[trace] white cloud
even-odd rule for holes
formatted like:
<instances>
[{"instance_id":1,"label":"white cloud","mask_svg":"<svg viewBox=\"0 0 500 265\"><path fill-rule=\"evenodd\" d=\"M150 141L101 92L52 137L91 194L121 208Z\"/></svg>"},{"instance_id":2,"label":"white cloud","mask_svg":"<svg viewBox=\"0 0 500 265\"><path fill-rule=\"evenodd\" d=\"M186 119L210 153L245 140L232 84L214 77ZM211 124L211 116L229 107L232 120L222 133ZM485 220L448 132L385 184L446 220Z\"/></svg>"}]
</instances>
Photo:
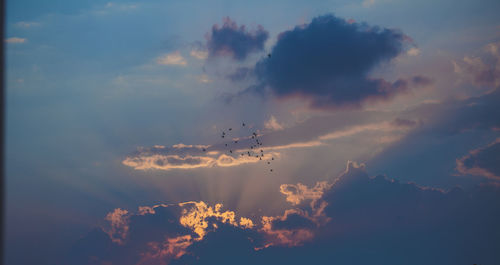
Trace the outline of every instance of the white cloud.
<instances>
[{"instance_id":1,"label":"white cloud","mask_svg":"<svg viewBox=\"0 0 500 265\"><path fill-rule=\"evenodd\" d=\"M179 51L177 51L172 53L161 56L157 58L157 63L163 65L174 65L185 66L187 63L183 56L181 55Z\"/></svg>"},{"instance_id":2,"label":"white cloud","mask_svg":"<svg viewBox=\"0 0 500 265\"><path fill-rule=\"evenodd\" d=\"M26 42L26 39L24 38L14 37L9 38L5 39L5 42L8 43L18 44Z\"/></svg>"}]
</instances>

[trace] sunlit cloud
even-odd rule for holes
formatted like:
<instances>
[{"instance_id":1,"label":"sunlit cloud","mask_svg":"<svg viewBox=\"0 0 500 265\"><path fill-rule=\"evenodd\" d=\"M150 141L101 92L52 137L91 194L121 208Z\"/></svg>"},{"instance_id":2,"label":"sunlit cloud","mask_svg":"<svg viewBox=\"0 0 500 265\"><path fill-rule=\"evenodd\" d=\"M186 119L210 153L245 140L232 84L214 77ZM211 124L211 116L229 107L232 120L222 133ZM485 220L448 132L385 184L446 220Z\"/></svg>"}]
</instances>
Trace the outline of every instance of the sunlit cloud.
<instances>
[{"instance_id":1,"label":"sunlit cloud","mask_svg":"<svg viewBox=\"0 0 500 265\"><path fill-rule=\"evenodd\" d=\"M315 200L321 198L325 189L329 188L329 184L325 181L317 183L314 187L310 188L302 183L292 184L282 184L280 187L280 192L286 196L286 200L294 205L298 205L305 200Z\"/></svg>"},{"instance_id":2,"label":"sunlit cloud","mask_svg":"<svg viewBox=\"0 0 500 265\"><path fill-rule=\"evenodd\" d=\"M497 138L495 141L488 145L488 146L476 149L470 151L468 155L456 160L457 167L456 168L459 173L463 175L467 175L480 176L488 178L495 180L500 180L500 138Z\"/></svg>"},{"instance_id":3,"label":"sunlit cloud","mask_svg":"<svg viewBox=\"0 0 500 265\"><path fill-rule=\"evenodd\" d=\"M187 65L187 61L184 58L180 53L181 52L177 51L175 52L158 57L156 61L157 61L158 64L163 65L170 65L183 66Z\"/></svg>"},{"instance_id":4,"label":"sunlit cloud","mask_svg":"<svg viewBox=\"0 0 500 265\"><path fill-rule=\"evenodd\" d=\"M105 219L110 223L111 228L109 229L108 233L113 242L123 244L126 237L127 237L129 229L128 223L129 219L129 211L118 208L112 212L107 215Z\"/></svg>"},{"instance_id":5,"label":"sunlit cloud","mask_svg":"<svg viewBox=\"0 0 500 265\"><path fill-rule=\"evenodd\" d=\"M201 60L206 60L204 59L208 58L208 51L196 49L194 49L190 51L190 55L195 58Z\"/></svg>"},{"instance_id":6,"label":"sunlit cloud","mask_svg":"<svg viewBox=\"0 0 500 265\"><path fill-rule=\"evenodd\" d=\"M400 131L404 132L408 130L417 125L417 123L413 121L409 121L400 119L396 119L395 121L389 122L374 123L365 125L354 126L344 130L335 131L318 137L321 140L331 140L346 137L352 136L363 132L372 131L391 132L396 131Z\"/></svg>"},{"instance_id":7,"label":"sunlit cloud","mask_svg":"<svg viewBox=\"0 0 500 265\"><path fill-rule=\"evenodd\" d=\"M311 148L326 145L328 141L349 137L366 132L383 132L385 135L374 137L374 143L379 144L389 144L398 141L407 133L413 129L421 125L420 121L409 120L400 118L393 119L395 120L352 126L343 129L333 130L333 132L313 137L313 140L305 141L291 140L278 144L267 143L253 149L248 148L255 140L249 137L237 138L214 145L189 145L180 143L172 146L171 148L161 145L156 145L151 148L147 148L141 147L133 154L126 157L121 163L137 170L148 170L152 169L159 170L188 169L222 167L232 167L247 164L253 164L279 158L281 150ZM280 130L270 130L269 133L280 133L287 129L284 128ZM267 134L257 134L258 138L266 140ZM239 144L233 144L236 140Z\"/></svg>"},{"instance_id":8,"label":"sunlit cloud","mask_svg":"<svg viewBox=\"0 0 500 265\"><path fill-rule=\"evenodd\" d=\"M245 164L262 162L269 160L274 157L278 157L281 155L276 152L270 152L263 156L253 154L249 154L246 152L235 150L234 155L222 154L217 151L209 151L202 155L174 155L152 154L148 152L137 154L139 155L127 157L122 163L137 170L148 170L153 169L160 170L187 169L221 167L231 167Z\"/></svg>"},{"instance_id":9,"label":"sunlit cloud","mask_svg":"<svg viewBox=\"0 0 500 265\"><path fill-rule=\"evenodd\" d=\"M275 117L276 116L271 115L270 119L267 121L266 121L264 125L266 129L273 130L280 130L284 129L283 125L280 124Z\"/></svg>"}]
</instances>

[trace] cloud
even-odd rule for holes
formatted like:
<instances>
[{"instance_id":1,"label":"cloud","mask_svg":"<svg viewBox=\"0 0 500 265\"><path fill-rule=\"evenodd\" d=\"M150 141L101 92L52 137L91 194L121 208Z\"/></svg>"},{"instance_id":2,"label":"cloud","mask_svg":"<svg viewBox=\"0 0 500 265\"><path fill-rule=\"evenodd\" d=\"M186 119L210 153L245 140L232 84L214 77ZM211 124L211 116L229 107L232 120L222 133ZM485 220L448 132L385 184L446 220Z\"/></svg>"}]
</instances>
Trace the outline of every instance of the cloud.
<instances>
[{"instance_id":1,"label":"cloud","mask_svg":"<svg viewBox=\"0 0 500 265\"><path fill-rule=\"evenodd\" d=\"M269 130L265 132L259 132L258 137L260 145L251 150L250 146L255 145L255 140L250 137L236 137L238 133L234 130L231 138L228 133L225 141L212 145L191 145L179 144L168 147L157 145L150 148L141 147L135 152L129 155L121 163L137 170L181 170L201 168L224 167L230 167L248 164L263 163L273 158L280 158L282 150L298 148L311 148L325 145L330 141L342 138L351 137L358 134L367 133L383 133L384 138L379 140L379 144L386 144L398 140L406 134L422 125L422 121L417 121L410 119L396 118L392 120L381 121L367 119L369 123L357 125L360 121L355 122L351 119L346 120L344 116L338 116L336 120L331 117L319 117L286 129L271 117L264 126ZM319 128L311 131L311 127Z\"/></svg>"},{"instance_id":2,"label":"cloud","mask_svg":"<svg viewBox=\"0 0 500 265\"><path fill-rule=\"evenodd\" d=\"M500 180L500 137L492 143L485 147L480 148L476 149L470 151L468 155L456 160L458 172L464 175L470 175L481 176L492 179L496 180Z\"/></svg>"},{"instance_id":3,"label":"cloud","mask_svg":"<svg viewBox=\"0 0 500 265\"><path fill-rule=\"evenodd\" d=\"M281 33L271 53L271 57L262 59L255 65L255 72L259 85L249 90L261 91L268 87L276 97L283 98L293 96L302 97L310 101L310 105L315 108L352 107L359 107L365 102L391 99L395 94L408 90L408 80L400 79L393 82L389 82L383 79L369 77L369 73L379 65L396 57L405 50L405 43L411 42L409 38L398 30L370 26L364 23L348 22L332 15L324 15L313 19L311 23L297 26L293 29Z\"/></svg>"},{"instance_id":4,"label":"cloud","mask_svg":"<svg viewBox=\"0 0 500 265\"><path fill-rule=\"evenodd\" d=\"M242 230L250 229L254 226L251 220L243 217L238 219L234 211L223 211L222 203L211 206L201 201L166 205L162 204L151 206L141 206L136 213L131 213L127 210L117 209L107 215L106 219L111 227L106 234L103 229L94 229L85 237L80 240L73 246L68 259L72 264L88 264L89 262L119 264L168 264L173 260L177 259L186 254L186 249L196 242L203 240L207 233L217 231L218 227L225 225L236 227ZM114 240L118 234L120 240ZM102 246L103 248L97 248L93 246Z\"/></svg>"},{"instance_id":5,"label":"cloud","mask_svg":"<svg viewBox=\"0 0 500 265\"><path fill-rule=\"evenodd\" d=\"M279 124L276 119L272 114L270 118L270 119L264 123L264 127L267 129L276 131L277 130L282 130L284 128L283 125Z\"/></svg>"},{"instance_id":6,"label":"cloud","mask_svg":"<svg viewBox=\"0 0 500 265\"><path fill-rule=\"evenodd\" d=\"M204 59L208 58L208 51L197 49L193 49L192 51L191 49L190 55L195 58L201 60L206 60Z\"/></svg>"},{"instance_id":7,"label":"cloud","mask_svg":"<svg viewBox=\"0 0 500 265\"><path fill-rule=\"evenodd\" d=\"M112 212L107 219L112 225L117 219L129 228L121 244L112 241L110 236L99 229L93 230L73 246L70 257L71 264L105 263L116 264L261 264L275 263L296 264L322 264L326 262L342 264L401 264L411 260L410 264L421 264L431 259L443 264L467 264L480 263L491 264L500 257L494 246L500 244L498 223L500 219L498 211L500 195L500 186L482 185L468 191L457 188L448 191L401 182L383 176L369 177L363 164L348 162L346 172L328 181L328 185L318 183L313 189L297 184L287 186L285 196L301 194L295 190L303 190L303 196L311 200L310 204L298 204L292 199L294 208L287 210L280 216L262 216L259 223L243 217L238 218L236 212L222 209L222 204L211 206L203 202L191 202L140 208L136 214L120 209ZM243 225L249 222L253 225Z\"/></svg>"},{"instance_id":8,"label":"cloud","mask_svg":"<svg viewBox=\"0 0 500 265\"><path fill-rule=\"evenodd\" d=\"M165 65L172 65L183 66L187 65L187 63L183 56L181 55L179 51L178 51L158 57L156 61L158 64Z\"/></svg>"},{"instance_id":9,"label":"cloud","mask_svg":"<svg viewBox=\"0 0 500 265\"><path fill-rule=\"evenodd\" d=\"M408 48L407 54L410 56L418 56L420 53L421 52L420 49L416 48L417 47L413 47L409 49Z\"/></svg>"},{"instance_id":10,"label":"cloud","mask_svg":"<svg viewBox=\"0 0 500 265\"><path fill-rule=\"evenodd\" d=\"M499 52L500 42L490 43L484 47L483 52L480 56L466 56L460 61L452 61L454 68L454 72L459 75L468 82L480 87L495 88L500 86L500 56Z\"/></svg>"},{"instance_id":11,"label":"cloud","mask_svg":"<svg viewBox=\"0 0 500 265\"><path fill-rule=\"evenodd\" d=\"M13 37L12 37L5 39L5 41L6 43L17 44L25 43L27 39L25 38Z\"/></svg>"},{"instance_id":12,"label":"cloud","mask_svg":"<svg viewBox=\"0 0 500 265\"><path fill-rule=\"evenodd\" d=\"M207 43L208 55L209 57L224 56L228 56L236 60L241 61L245 59L250 53L255 52L262 51L264 47L264 43L268 38L269 34L263 27L259 25L256 30L248 31L244 25L238 27L237 24L228 17L224 18L222 27L216 24L212 27L211 31L207 36Z\"/></svg>"},{"instance_id":13,"label":"cloud","mask_svg":"<svg viewBox=\"0 0 500 265\"><path fill-rule=\"evenodd\" d=\"M233 145L232 150L224 146L224 144L219 144L214 146L206 145L187 145L181 144L173 145L170 149L164 146L158 145L151 148L141 148L133 154L125 158L121 163L137 170L149 170L153 169L158 170L187 169L221 167L228 167L237 166L250 163L262 163L275 157L278 158L280 154L272 150L267 152L262 156L262 152L258 152L257 149L253 150L248 150L245 148L250 141L243 139L238 146L231 141L227 142Z\"/></svg>"},{"instance_id":14,"label":"cloud","mask_svg":"<svg viewBox=\"0 0 500 265\"><path fill-rule=\"evenodd\" d=\"M286 200L294 205L298 205L305 200L316 200L322 197L324 189L330 188L326 181L322 181L317 183L314 188L309 188L305 185L300 183L294 184L282 184L280 187L280 192L286 196Z\"/></svg>"}]
</instances>

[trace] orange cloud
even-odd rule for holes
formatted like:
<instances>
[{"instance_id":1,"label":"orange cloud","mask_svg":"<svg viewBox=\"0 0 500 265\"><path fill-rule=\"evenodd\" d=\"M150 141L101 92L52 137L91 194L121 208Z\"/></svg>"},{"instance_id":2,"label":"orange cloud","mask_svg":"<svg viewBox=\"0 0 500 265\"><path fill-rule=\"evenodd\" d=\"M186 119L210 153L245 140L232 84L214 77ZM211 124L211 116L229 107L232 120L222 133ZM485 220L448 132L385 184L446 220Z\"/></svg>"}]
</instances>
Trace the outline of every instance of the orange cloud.
<instances>
[{"instance_id":1,"label":"orange cloud","mask_svg":"<svg viewBox=\"0 0 500 265\"><path fill-rule=\"evenodd\" d=\"M323 191L331 186L326 181L322 181L316 183L315 187L309 189L307 186L300 183L294 184L282 184L280 187L280 192L286 196L286 200L294 205L298 205L305 200L314 200L319 199L323 195Z\"/></svg>"},{"instance_id":2,"label":"orange cloud","mask_svg":"<svg viewBox=\"0 0 500 265\"><path fill-rule=\"evenodd\" d=\"M118 208L106 216L105 219L110 222L110 228L107 232L114 243L123 244L126 237L128 233L129 229L128 220L129 222L129 213L127 210L123 210Z\"/></svg>"}]
</instances>

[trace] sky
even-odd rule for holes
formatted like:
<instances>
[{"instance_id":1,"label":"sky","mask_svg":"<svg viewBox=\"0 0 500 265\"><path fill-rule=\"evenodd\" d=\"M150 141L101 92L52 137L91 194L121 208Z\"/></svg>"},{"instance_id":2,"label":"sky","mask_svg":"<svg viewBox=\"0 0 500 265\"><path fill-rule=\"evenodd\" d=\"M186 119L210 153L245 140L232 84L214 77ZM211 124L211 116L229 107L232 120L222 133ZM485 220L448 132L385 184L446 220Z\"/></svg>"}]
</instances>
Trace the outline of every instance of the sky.
<instances>
[{"instance_id":1,"label":"sky","mask_svg":"<svg viewBox=\"0 0 500 265\"><path fill-rule=\"evenodd\" d=\"M5 66L6 82L6 137L5 264L136 264L500 264L500 38L500 2L491 0L469 1L465 0L417 1L400 0L228 1L102 1L20 0L6 2Z\"/></svg>"}]
</instances>

